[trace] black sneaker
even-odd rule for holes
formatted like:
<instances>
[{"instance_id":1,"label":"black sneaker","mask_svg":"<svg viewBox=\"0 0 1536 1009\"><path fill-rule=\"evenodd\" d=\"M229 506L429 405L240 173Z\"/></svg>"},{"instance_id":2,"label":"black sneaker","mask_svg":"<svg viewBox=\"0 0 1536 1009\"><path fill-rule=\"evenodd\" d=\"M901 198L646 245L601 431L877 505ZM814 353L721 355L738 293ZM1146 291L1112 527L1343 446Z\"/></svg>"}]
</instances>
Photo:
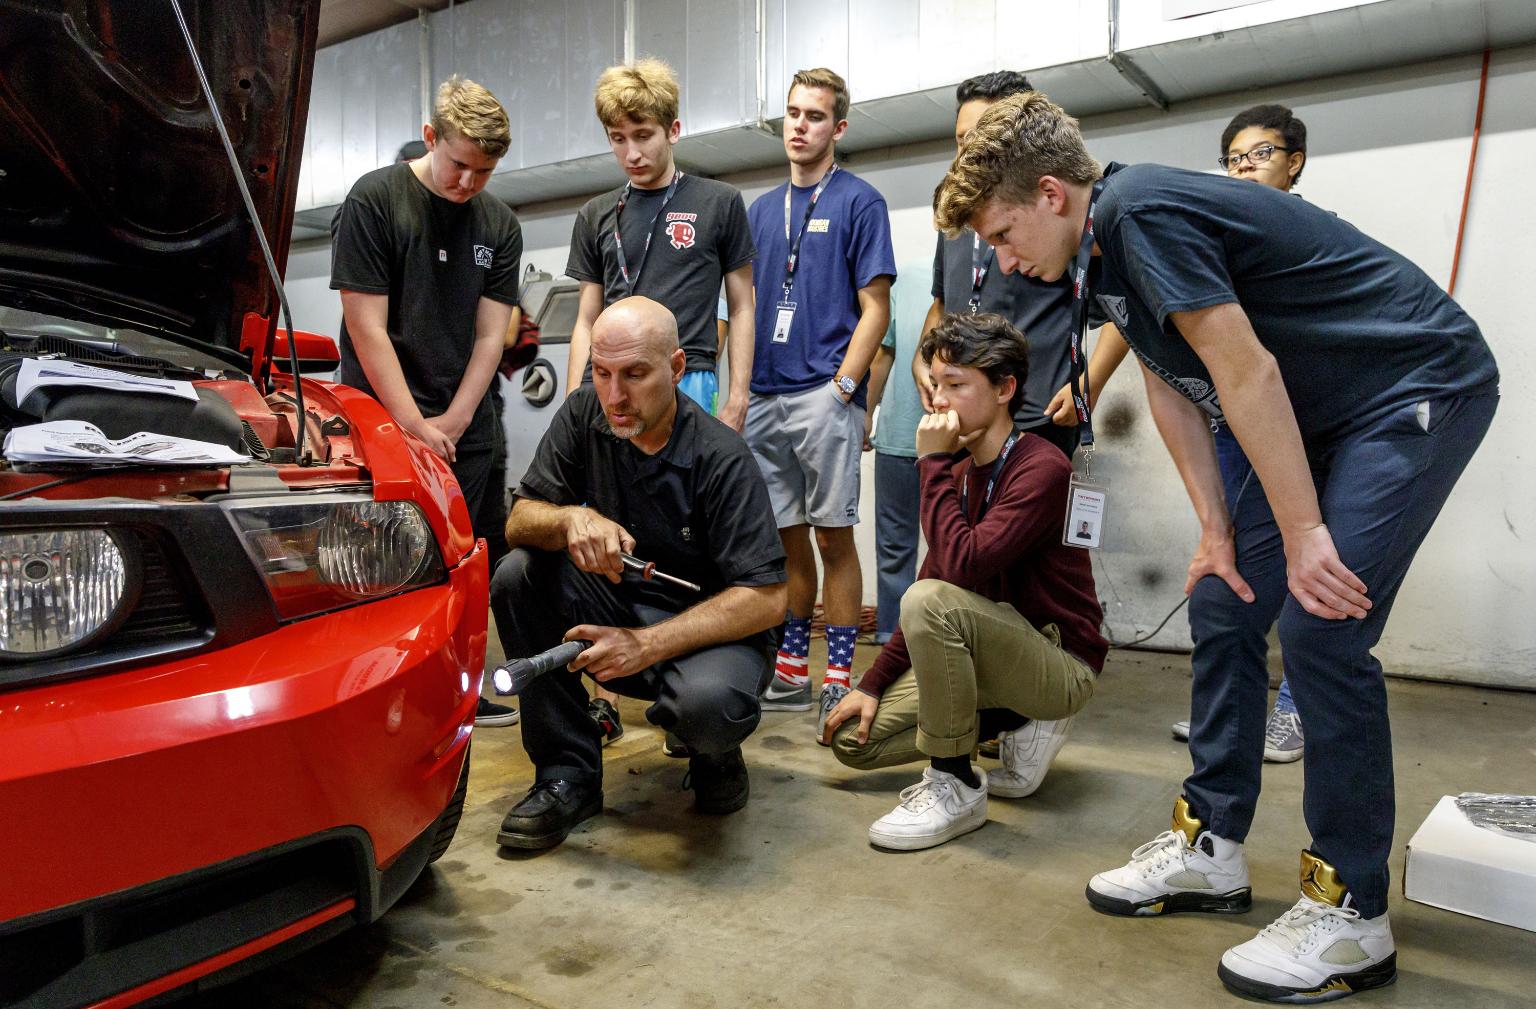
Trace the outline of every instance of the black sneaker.
<instances>
[{"instance_id":1,"label":"black sneaker","mask_svg":"<svg viewBox=\"0 0 1536 1009\"><path fill-rule=\"evenodd\" d=\"M500 846L535 850L553 847L561 842L575 826L598 813L602 809L603 795L599 786L582 786L564 779L544 779L536 782L524 797L511 809L502 822L497 840Z\"/></svg>"},{"instance_id":2,"label":"black sneaker","mask_svg":"<svg viewBox=\"0 0 1536 1009\"><path fill-rule=\"evenodd\" d=\"M749 777L740 746L718 755L694 754L689 758L689 770L682 783L685 789L691 788L695 794L694 808L699 812L710 814L725 814L737 811L747 803L749 796Z\"/></svg>"},{"instance_id":3,"label":"black sneaker","mask_svg":"<svg viewBox=\"0 0 1536 1009\"><path fill-rule=\"evenodd\" d=\"M587 707L587 712L597 725L602 735L602 745L606 747L623 736L624 730L618 709L607 700L599 697L591 700Z\"/></svg>"},{"instance_id":4,"label":"black sneaker","mask_svg":"<svg viewBox=\"0 0 1536 1009\"><path fill-rule=\"evenodd\" d=\"M475 725L481 727L500 727L514 725L519 721L519 712L512 707L492 702L483 697L479 699L475 720Z\"/></svg>"}]
</instances>

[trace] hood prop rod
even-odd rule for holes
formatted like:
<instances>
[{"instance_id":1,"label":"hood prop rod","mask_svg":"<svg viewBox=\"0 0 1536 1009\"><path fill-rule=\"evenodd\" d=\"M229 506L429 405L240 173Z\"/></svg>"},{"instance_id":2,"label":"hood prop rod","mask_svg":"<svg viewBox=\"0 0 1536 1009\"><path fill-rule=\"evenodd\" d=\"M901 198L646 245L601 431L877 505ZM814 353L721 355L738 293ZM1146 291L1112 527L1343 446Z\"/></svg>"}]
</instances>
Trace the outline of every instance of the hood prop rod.
<instances>
[{"instance_id":1,"label":"hood prop rod","mask_svg":"<svg viewBox=\"0 0 1536 1009\"><path fill-rule=\"evenodd\" d=\"M299 466L308 465L305 449L306 413L303 401L302 382L290 309L282 281L238 159L178 0L169 0L187 48L202 91L209 105L212 119L219 135L264 258L266 267L279 300L288 334L288 350L297 411L295 437L295 460Z\"/></svg>"}]
</instances>

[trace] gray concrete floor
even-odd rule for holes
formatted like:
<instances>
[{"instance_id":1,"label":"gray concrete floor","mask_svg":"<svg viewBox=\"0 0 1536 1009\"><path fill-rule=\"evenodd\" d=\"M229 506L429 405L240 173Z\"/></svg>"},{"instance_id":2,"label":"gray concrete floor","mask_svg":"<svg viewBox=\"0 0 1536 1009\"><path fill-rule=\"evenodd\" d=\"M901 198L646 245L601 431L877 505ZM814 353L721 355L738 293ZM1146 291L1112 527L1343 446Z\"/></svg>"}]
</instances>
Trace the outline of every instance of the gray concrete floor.
<instances>
[{"instance_id":1,"label":"gray concrete floor","mask_svg":"<svg viewBox=\"0 0 1536 1009\"><path fill-rule=\"evenodd\" d=\"M771 713L746 746L754 796L746 809L725 819L698 816L679 787L687 765L661 755L659 732L643 722L640 703L624 703L625 737L606 751L606 809L557 849L534 857L502 856L495 845L496 824L532 780L517 728L477 730L468 807L452 849L382 921L198 1001L201 1007L278 1009L467 1007L870 1007L1235 1005L1214 975L1218 957L1288 908L1296 897L1297 851L1304 846L1300 765L1265 766L1265 795L1247 847L1256 898L1248 915L1121 919L1093 913L1081 894L1091 874L1124 862L1132 848L1164 829L1189 757L1167 728L1188 711L1187 657L1118 651L1041 791L1025 801L992 800L985 828L925 853L889 854L868 847L865 830L919 774L917 767L862 774L842 768L814 740L811 714ZM1441 795L1467 790L1536 793L1536 695L1392 681L1399 815L1392 871L1401 880L1404 844ZM1391 910L1401 966L1397 985L1356 997L1351 1004L1402 1007L1529 1007L1536 1003L1536 935L1406 901L1397 895ZM861 668L875 651L861 647Z\"/></svg>"}]
</instances>

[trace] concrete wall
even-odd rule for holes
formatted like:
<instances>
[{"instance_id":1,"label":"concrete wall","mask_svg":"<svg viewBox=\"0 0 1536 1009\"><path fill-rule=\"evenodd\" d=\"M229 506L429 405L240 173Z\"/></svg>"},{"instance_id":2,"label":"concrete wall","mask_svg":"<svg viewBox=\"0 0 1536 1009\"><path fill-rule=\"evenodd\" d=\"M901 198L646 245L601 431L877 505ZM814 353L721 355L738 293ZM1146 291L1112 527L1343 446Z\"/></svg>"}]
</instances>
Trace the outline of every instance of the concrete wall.
<instances>
[{"instance_id":1,"label":"concrete wall","mask_svg":"<svg viewBox=\"0 0 1536 1009\"><path fill-rule=\"evenodd\" d=\"M1496 423L1422 550L1397 602L1379 656L1393 674L1536 688L1536 622L1529 617L1536 592L1536 481L1525 436L1536 428L1536 352L1525 334L1525 283L1536 274L1536 210L1525 183L1536 154L1536 46L1495 52L1456 297L1480 323L1502 367L1504 399ZM1221 129L1235 110L1263 101L1285 101L1308 123L1312 152L1299 192L1408 256L1444 286L1449 280L1478 92L1479 59L1466 57L1182 104L1165 113L1149 110L1099 117L1083 123L1091 149L1100 160L1152 161L1213 171ZM1144 636L1178 603L1197 529L1177 476L1147 416L1139 376L1128 366L1106 388L1099 411L1099 467L1112 481L1106 540L1095 565L1109 633L1120 641ZM847 164L887 196L898 263L929 256L933 243L928 201L953 152L948 144L934 143L861 154ZM329 251L322 245L297 248L290 261L289 288L297 326L334 334L340 316L339 301L325 286ZM521 208L528 261L558 274L563 268L576 200ZM872 476L866 465L866 491L859 540L865 563L866 601L874 602ZM727 176L750 200L783 180L782 171ZM1149 644L1170 647L1188 646L1187 622L1180 613Z\"/></svg>"}]
</instances>

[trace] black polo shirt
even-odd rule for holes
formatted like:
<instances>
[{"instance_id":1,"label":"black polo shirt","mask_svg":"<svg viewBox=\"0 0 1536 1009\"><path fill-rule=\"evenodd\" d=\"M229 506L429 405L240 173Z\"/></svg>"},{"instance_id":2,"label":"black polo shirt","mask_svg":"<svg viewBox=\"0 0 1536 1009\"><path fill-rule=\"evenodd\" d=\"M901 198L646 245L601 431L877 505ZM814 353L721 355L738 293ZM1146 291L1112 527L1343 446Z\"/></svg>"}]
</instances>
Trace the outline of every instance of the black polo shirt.
<instances>
[{"instance_id":1,"label":"black polo shirt","mask_svg":"<svg viewBox=\"0 0 1536 1009\"><path fill-rule=\"evenodd\" d=\"M612 434L595 392L587 385L568 397L555 415L517 489L516 496L563 506L585 505L623 526L635 538L634 556L657 563L658 569L702 586L699 594L626 573L623 585L631 601L677 612L733 586L759 586L785 583L785 555L759 467L741 437L685 396L678 395L678 412L667 444L653 456Z\"/></svg>"}]
</instances>

